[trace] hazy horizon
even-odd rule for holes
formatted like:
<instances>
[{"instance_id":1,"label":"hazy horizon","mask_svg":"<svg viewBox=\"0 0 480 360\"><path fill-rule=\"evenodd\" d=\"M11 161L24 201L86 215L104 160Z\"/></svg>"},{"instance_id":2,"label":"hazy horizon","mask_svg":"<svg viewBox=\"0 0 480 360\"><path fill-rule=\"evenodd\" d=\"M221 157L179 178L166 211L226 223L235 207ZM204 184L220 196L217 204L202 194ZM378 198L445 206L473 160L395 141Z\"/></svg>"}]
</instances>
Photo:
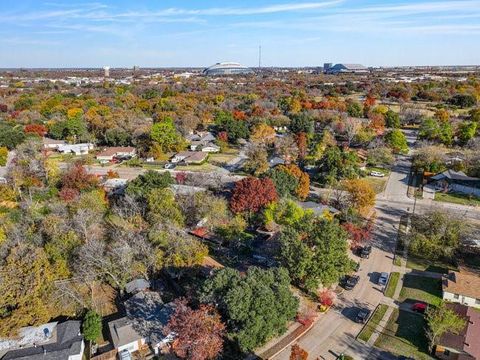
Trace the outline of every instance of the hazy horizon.
<instances>
[{"instance_id":1,"label":"hazy horizon","mask_svg":"<svg viewBox=\"0 0 480 360\"><path fill-rule=\"evenodd\" d=\"M42 1L20 0L14 3L1 3L0 41L4 50L0 53L0 68L96 68L104 66L127 68L135 65L154 68L185 67L206 67L221 61L235 61L251 67L258 66L258 46L262 45L262 64L266 67L305 67L320 66L325 62L361 63L367 66L449 66L474 65L480 63L480 0L417 1L343 0L297 2L289 0L244 1L240 2L212 0L199 2L165 0L160 4L154 1L105 0L96 2L51 0Z\"/></svg>"}]
</instances>

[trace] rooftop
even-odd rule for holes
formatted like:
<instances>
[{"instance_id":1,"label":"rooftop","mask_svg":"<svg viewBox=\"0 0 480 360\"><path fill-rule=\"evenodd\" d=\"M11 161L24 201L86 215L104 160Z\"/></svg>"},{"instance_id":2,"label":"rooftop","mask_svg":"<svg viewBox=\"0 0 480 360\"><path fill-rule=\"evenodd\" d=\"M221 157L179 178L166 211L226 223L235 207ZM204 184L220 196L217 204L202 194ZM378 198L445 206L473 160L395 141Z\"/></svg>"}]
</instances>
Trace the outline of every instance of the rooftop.
<instances>
[{"instance_id":1,"label":"rooftop","mask_svg":"<svg viewBox=\"0 0 480 360\"><path fill-rule=\"evenodd\" d=\"M451 271L448 275L444 277L442 285L443 291L451 293L456 294L462 295L474 298L480 299L480 276L464 272L457 272Z\"/></svg>"}]
</instances>

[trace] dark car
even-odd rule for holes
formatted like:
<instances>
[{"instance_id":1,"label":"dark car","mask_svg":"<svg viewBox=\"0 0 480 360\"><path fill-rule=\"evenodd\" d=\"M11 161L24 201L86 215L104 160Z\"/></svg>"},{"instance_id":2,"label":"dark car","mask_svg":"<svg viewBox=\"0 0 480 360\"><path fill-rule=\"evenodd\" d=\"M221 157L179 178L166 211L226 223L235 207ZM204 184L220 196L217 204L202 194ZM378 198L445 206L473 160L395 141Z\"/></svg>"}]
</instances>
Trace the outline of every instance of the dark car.
<instances>
[{"instance_id":1,"label":"dark car","mask_svg":"<svg viewBox=\"0 0 480 360\"><path fill-rule=\"evenodd\" d=\"M359 281L360 277L357 275L350 275L345 277L344 288L347 290L351 290L356 286Z\"/></svg>"},{"instance_id":2,"label":"dark car","mask_svg":"<svg viewBox=\"0 0 480 360\"><path fill-rule=\"evenodd\" d=\"M419 302L412 304L411 309L412 311L417 312L423 314L427 310L428 306L427 304Z\"/></svg>"},{"instance_id":3,"label":"dark car","mask_svg":"<svg viewBox=\"0 0 480 360\"><path fill-rule=\"evenodd\" d=\"M369 258L370 254L372 250L372 247L370 246L365 246L361 248L360 249L360 257L365 258Z\"/></svg>"},{"instance_id":4,"label":"dark car","mask_svg":"<svg viewBox=\"0 0 480 360\"><path fill-rule=\"evenodd\" d=\"M371 311L372 310L367 309L360 309L355 320L356 322L364 324L368 319L370 315Z\"/></svg>"}]
</instances>

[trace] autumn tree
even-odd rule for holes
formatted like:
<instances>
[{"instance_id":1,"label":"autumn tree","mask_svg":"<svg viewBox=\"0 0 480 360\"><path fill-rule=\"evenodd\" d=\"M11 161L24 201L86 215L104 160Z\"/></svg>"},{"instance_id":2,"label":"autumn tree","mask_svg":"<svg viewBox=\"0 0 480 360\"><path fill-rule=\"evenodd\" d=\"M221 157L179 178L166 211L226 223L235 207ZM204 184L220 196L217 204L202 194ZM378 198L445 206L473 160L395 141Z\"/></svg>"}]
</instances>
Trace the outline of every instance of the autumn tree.
<instances>
[{"instance_id":1,"label":"autumn tree","mask_svg":"<svg viewBox=\"0 0 480 360\"><path fill-rule=\"evenodd\" d=\"M0 322L0 336L13 336L19 328L26 326L33 326L43 324L56 315L54 303L51 302L52 289L54 280L56 280L56 276L43 249L30 247L25 245L17 245L11 249L3 265L0 275L0 315L2 319Z\"/></svg>"},{"instance_id":2,"label":"autumn tree","mask_svg":"<svg viewBox=\"0 0 480 360\"><path fill-rule=\"evenodd\" d=\"M356 136L362 127L362 120L358 118L348 117L343 121L345 137L346 135L348 142L349 146L350 145L352 141Z\"/></svg>"},{"instance_id":3,"label":"autumn tree","mask_svg":"<svg viewBox=\"0 0 480 360\"><path fill-rule=\"evenodd\" d=\"M93 189L98 183L97 178L93 175L88 173L84 167L80 163L76 163L62 175L61 182L62 189L69 189L80 192L81 191Z\"/></svg>"},{"instance_id":4,"label":"autumn tree","mask_svg":"<svg viewBox=\"0 0 480 360\"><path fill-rule=\"evenodd\" d=\"M174 119L168 118L160 122L153 124L150 134L151 139L159 145L163 152L169 152L167 151L177 150L182 144L182 140L180 135L177 131L173 122Z\"/></svg>"},{"instance_id":5,"label":"autumn tree","mask_svg":"<svg viewBox=\"0 0 480 360\"><path fill-rule=\"evenodd\" d=\"M260 179L252 177L247 177L235 183L230 202L230 208L235 213L239 213L248 211L251 212L257 212L262 208L270 203L277 201L278 197L275 186L270 178L266 178Z\"/></svg>"},{"instance_id":6,"label":"autumn tree","mask_svg":"<svg viewBox=\"0 0 480 360\"><path fill-rule=\"evenodd\" d=\"M252 131L251 138L253 142L265 145L273 143L275 139L275 135L276 135L275 131L272 127L262 123L255 126Z\"/></svg>"},{"instance_id":7,"label":"autumn tree","mask_svg":"<svg viewBox=\"0 0 480 360\"><path fill-rule=\"evenodd\" d=\"M349 196L349 201L351 206L362 213L368 212L371 207L375 204L375 197L376 195L370 183L363 179L353 179L349 180L345 180L343 183L344 189L348 192Z\"/></svg>"},{"instance_id":8,"label":"autumn tree","mask_svg":"<svg viewBox=\"0 0 480 360\"><path fill-rule=\"evenodd\" d=\"M296 135L297 146L298 148L298 155L300 160L304 160L307 154L308 148L308 140L307 135L305 132L301 132Z\"/></svg>"},{"instance_id":9,"label":"autumn tree","mask_svg":"<svg viewBox=\"0 0 480 360\"><path fill-rule=\"evenodd\" d=\"M263 146L256 145L252 145L247 148L246 153L247 158L245 161L243 166L246 171L256 176L258 176L264 173L269 169L268 156L267 152Z\"/></svg>"},{"instance_id":10,"label":"autumn tree","mask_svg":"<svg viewBox=\"0 0 480 360\"><path fill-rule=\"evenodd\" d=\"M223 338L226 329L217 310L212 305L201 305L196 311L188 306L186 300L180 299L175 300L175 310L163 332L166 335L175 333L175 339L172 345L172 349L177 356L183 359L201 360L214 359L220 354L223 348Z\"/></svg>"},{"instance_id":11,"label":"autumn tree","mask_svg":"<svg viewBox=\"0 0 480 360\"><path fill-rule=\"evenodd\" d=\"M306 351L297 344L295 344L291 346L291 351L289 359L292 360L307 360L308 358L308 352Z\"/></svg>"},{"instance_id":12,"label":"autumn tree","mask_svg":"<svg viewBox=\"0 0 480 360\"><path fill-rule=\"evenodd\" d=\"M48 130L45 125L39 124L30 124L25 126L24 131L27 134L35 134L41 137L45 136Z\"/></svg>"},{"instance_id":13,"label":"autumn tree","mask_svg":"<svg viewBox=\"0 0 480 360\"><path fill-rule=\"evenodd\" d=\"M0 166L5 166L7 163L8 153L8 149L5 147L0 147Z\"/></svg>"}]
</instances>

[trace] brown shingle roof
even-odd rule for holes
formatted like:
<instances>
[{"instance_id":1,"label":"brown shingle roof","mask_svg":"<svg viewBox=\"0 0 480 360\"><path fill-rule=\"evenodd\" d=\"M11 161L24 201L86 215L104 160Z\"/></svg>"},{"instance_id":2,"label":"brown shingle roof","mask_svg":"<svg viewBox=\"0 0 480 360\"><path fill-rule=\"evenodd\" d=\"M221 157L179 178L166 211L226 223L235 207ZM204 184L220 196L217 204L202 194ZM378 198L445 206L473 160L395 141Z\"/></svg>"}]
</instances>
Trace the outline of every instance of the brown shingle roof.
<instances>
[{"instance_id":1,"label":"brown shingle roof","mask_svg":"<svg viewBox=\"0 0 480 360\"><path fill-rule=\"evenodd\" d=\"M457 272L451 271L443 280L442 284L443 290L450 293L462 295L467 296L473 298L480 299L480 276L464 272Z\"/></svg>"}]
</instances>

